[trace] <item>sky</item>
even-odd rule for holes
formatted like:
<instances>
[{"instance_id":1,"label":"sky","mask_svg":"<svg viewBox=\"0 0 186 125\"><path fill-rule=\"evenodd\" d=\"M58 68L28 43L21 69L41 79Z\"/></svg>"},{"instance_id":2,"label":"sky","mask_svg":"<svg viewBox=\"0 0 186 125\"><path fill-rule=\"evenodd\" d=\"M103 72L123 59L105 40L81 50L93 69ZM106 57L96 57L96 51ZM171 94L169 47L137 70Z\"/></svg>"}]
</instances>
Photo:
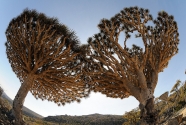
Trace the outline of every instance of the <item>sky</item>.
<instances>
[{"instance_id":1,"label":"sky","mask_svg":"<svg viewBox=\"0 0 186 125\"><path fill-rule=\"evenodd\" d=\"M12 70L7 58L5 45L6 39L5 32L8 25L11 19L19 15L26 8L31 9L35 9L39 12L45 13L48 17L57 17L60 23L67 25L70 29L74 30L82 44L86 44L88 38L99 32L97 26L101 19L105 18L109 19L116 14L120 12L123 8L127 7L136 6L144 8L149 10L155 20L159 11L165 11L169 14L173 15L178 25L178 31L180 35L179 40L180 38L179 50L178 54L171 59L167 68L163 72L159 73L158 85L157 86L154 94L156 98L166 91L169 91L178 79L182 81L186 80L185 74L186 66L186 22L186 0L180 0L179 1L173 0L108 0L57 0L53 1L45 0L18 0L20 1L0 0L0 13L1 17L0 22L0 85L8 96L13 100L20 86L20 82ZM46 101L36 100L29 92L25 100L24 106L25 106L43 116L68 115L85 115L97 113L101 114L105 114L122 115L126 112L138 107L139 103L134 97L130 97L125 99L117 99L107 98L106 96L99 93L94 93L92 92L89 98L83 99L82 98L81 103L73 103L58 107L55 103ZM129 46L134 43L138 43L141 41L131 38L129 41ZM121 34L120 40L120 44L123 44L122 36Z\"/></svg>"}]
</instances>

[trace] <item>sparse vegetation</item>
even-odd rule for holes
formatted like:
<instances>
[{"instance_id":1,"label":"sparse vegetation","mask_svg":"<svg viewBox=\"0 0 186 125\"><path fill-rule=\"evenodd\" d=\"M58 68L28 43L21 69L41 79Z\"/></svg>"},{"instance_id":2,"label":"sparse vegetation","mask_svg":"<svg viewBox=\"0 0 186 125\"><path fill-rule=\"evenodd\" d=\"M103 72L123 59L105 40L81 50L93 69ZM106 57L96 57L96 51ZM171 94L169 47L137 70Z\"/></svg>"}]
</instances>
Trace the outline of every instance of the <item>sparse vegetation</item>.
<instances>
[{"instance_id":1,"label":"sparse vegetation","mask_svg":"<svg viewBox=\"0 0 186 125\"><path fill-rule=\"evenodd\" d=\"M134 109L128 112L125 112L124 117L123 115L124 119L126 119L126 122L123 123L123 125L139 125L140 119L140 112L139 108L135 108L137 109Z\"/></svg>"},{"instance_id":2,"label":"sparse vegetation","mask_svg":"<svg viewBox=\"0 0 186 125\"><path fill-rule=\"evenodd\" d=\"M70 125L121 125L124 121L125 123L125 119L121 117L123 116L113 115L106 115L96 114L91 114L93 115L76 116L60 115L62 116L49 116L45 118L44 119L44 120L49 121L55 122L60 124L61 125L66 125L68 123Z\"/></svg>"},{"instance_id":3,"label":"sparse vegetation","mask_svg":"<svg viewBox=\"0 0 186 125\"><path fill-rule=\"evenodd\" d=\"M174 121L178 121L179 123L184 122L184 124L186 120L186 116L181 116L180 111L182 111L182 109L186 108L185 106L186 106L185 98L186 92L186 82L182 82L179 80L178 80L170 91L171 94L169 96L169 92L166 92L159 96L160 97L155 98L155 108L158 112L158 122L159 124L163 124L169 121L175 117L178 116L180 116L175 119L177 120L172 120L172 122ZM139 110L135 109L129 112L125 113L123 117L128 121L123 124L125 125L132 124L139 124ZM176 88L176 91L172 91L172 90Z\"/></svg>"}]
</instances>

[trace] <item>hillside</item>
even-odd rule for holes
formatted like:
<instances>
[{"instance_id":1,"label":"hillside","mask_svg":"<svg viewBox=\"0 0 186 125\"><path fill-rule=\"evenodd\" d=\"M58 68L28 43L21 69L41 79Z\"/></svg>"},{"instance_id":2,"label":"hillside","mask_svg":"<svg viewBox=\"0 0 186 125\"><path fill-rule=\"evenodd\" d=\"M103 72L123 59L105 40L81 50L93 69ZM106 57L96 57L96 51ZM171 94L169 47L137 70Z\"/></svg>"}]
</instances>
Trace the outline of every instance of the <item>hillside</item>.
<instances>
[{"instance_id":1,"label":"hillside","mask_svg":"<svg viewBox=\"0 0 186 125\"><path fill-rule=\"evenodd\" d=\"M21 110L23 110L23 114L27 115L28 116L34 118L42 118L44 117L35 112L31 110L24 106L23 105L23 109ZM7 100L11 105L13 104L13 100L9 97L7 95L5 92L3 92L2 97L3 98Z\"/></svg>"},{"instance_id":2,"label":"hillside","mask_svg":"<svg viewBox=\"0 0 186 125\"><path fill-rule=\"evenodd\" d=\"M69 115L52 116L44 117L25 107L23 109L24 118L27 124L32 125L71 125L122 125L125 121L125 120L122 116L118 115L108 115L94 114L79 116L67 116ZM10 111L12 107L12 99L7 96L4 92L0 98L0 123L2 123L5 125L13 124L12 123L14 119L10 116Z\"/></svg>"},{"instance_id":3,"label":"hillside","mask_svg":"<svg viewBox=\"0 0 186 125\"><path fill-rule=\"evenodd\" d=\"M125 121L125 119L121 117L123 116L117 115L107 115L95 114L90 114L92 115L75 116L62 115L58 116L50 116L43 118L44 121L48 121L57 123L61 125L65 124L66 125L68 122L68 125L122 125Z\"/></svg>"},{"instance_id":4,"label":"hillside","mask_svg":"<svg viewBox=\"0 0 186 125\"><path fill-rule=\"evenodd\" d=\"M138 110L133 110L127 113L123 116L119 115L110 115L94 114L79 116L75 116L63 115L53 116L43 117L40 115L25 107L23 112L24 116L24 119L28 125L123 125L128 125L129 122L131 122L130 119L134 121L134 117L138 122ZM186 103L179 103L184 101L182 99L178 101L176 101L175 100L173 104L166 103L166 105L164 105L166 101L161 101L157 103L156 104L156 108L160 109L160 120L162 124L162 125L166 124L167 125L168 121L171 121L171 119L180 115L181 114L183 114L183 116L177 118L180 119L181 117L181 121L178 123L182 122L182 125L184 125L186 120ZM7 93L3 93L1 98L0 96L0 123L2 123L5 125L11 125L14 120L10 114L10 111L12 107L12 100L5 94ZM170 100L171 98L175 98L175 93L174 93L169 96L167 100ZM172 125L179 125L177 124L169 124ZM174 106L174 112L172 109ZM130 118L130 116L134 116L132 117Z\"/></svg>"},{"instance_id":5,"label":"hillside","mask_svg":"<svg viewBox=\"0 0 186 125\"><path fill-rule=\"evenodd\" d=\"M13 118L11 117L9 112L11 108L11 106L8 101L0 97L0 121L1 125L5 124L3 125L9 125L13 122Z\"/></svg>"}]
</instances>

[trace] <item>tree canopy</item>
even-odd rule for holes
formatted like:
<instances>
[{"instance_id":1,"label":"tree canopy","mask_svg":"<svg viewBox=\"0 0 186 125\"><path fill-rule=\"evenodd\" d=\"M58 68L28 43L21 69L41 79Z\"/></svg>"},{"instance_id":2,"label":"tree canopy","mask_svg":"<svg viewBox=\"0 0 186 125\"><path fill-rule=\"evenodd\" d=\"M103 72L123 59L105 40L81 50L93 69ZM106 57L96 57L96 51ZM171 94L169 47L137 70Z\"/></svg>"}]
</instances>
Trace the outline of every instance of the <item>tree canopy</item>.
<instances>
[{"instance_id":1,"label":"tree canopy","mask_svg":"<svg viewBox=\"0 0 186 125\"><path fill-rule=\"evenodd\" d=\"M92 37L88 39L87 54L85 62L85 67L86 67L84 71L87 76L86 79L88 83L92 88L96 92L100 92L108 97L117 98L121 98L121 99L129 97L130 95L135 97L140 103L139 107L141 111L141 117L143 122L146 123L156 124L157 120L157 113L154 108L154 91L156 87L158 80L158 73L163 71L168 65L169 60L176 54L178 53L179 36L177 24L172 15L168 15L166 12L162 11L158 13L158 17L154 20L148 9L146 9L135 7L131 7L129 8L124 8L121 12L117 14L109 20L107 19L102 19L98 25L100 32L96 34ZM141 38L143 45L142 47L138 46L134 44L131 48L127 47L127 43L130 36L135 34L136 38ZM121 33L125 33L125 37L123 43L119 43L119 37Z\"/></svg>"},{"instance_id":2,"label":"tree canopy","mask_svg":"<svg viewBox=\"0 0 186 125\"><path fill-rule=\"evenodd\" d=\"M106 95L110 97L119 98L123 98L127 97L137 91L140 93L140 89L148 88L148 83L151 82L150 86L155 89L157 82L157 73L161 72L167 66L169 61L178 51L179 36L177 24L174 20L174 16L170 15L163 11L158 13L158 18L153 20L153 16L149 14L149 10L141 8L135 7L131 7L129 8L124 8L121 12L117 14L109 20L107 19L102 19L99 24L100 33L95 34L94 36L88 39L89 46L89 50L88 54L93 61L95 61L90 64L96 66L96 69L95 67L89 70L89 76L90 74L93 86L97 88L96 90L101 92ZM132 48L128 48L126 45L127 40L128 40L133 32L138 32L134 36L141 38L143 42L144 47L140 47L134 44ZM122 32L126 33L125 34L125 40L123 41L124 47L119 42L119 37ZM150 21L154 24L150 25L149 21ZM156 75L156 77L153 76Z\"/></svg>"},{"instance_id":3,"label":"tree canopy","mask_svg":"<svg viewBox=\"0 0 186 125\"><path fill-rule=\"evenodd\" d=\"M81 53L81 49L79 46L79 41L76 36L74 31L68 29L68 27L63 24L60 24L56 18L48 18L44 13L39 13L35 10L30 10L26 9L17 17L12 19L6 31L7 42L5 43L6 47L6 52L10 63L13 70L23 85L25 79L30 73L33 79L32 84L30 91L34 96L36 98L46 99L50 101L53 101L58 104L63 104L63 105L67 102L69 103L73 101L79 101L80 98L89 95L85 91L85 84L81 82L80 75L80 67L81 69L80 60L76 57Z\"/></svg>"}]
</instances>

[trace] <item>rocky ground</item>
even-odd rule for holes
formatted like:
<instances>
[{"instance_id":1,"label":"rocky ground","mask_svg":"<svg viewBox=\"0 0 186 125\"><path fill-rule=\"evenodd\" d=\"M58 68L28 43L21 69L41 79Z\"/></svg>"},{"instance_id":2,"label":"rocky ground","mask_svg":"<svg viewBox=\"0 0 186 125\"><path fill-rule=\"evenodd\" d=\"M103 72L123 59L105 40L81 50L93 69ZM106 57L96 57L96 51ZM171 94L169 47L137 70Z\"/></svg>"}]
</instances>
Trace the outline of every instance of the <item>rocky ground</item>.
<instances>
[{"instance_id":1,"label":"rocky ground","mask_svg":"<svg viewBox=\"0 0 186 125\"><path fill-rule=\"evenodd\" d=\"M0 125L14 125L15 120L10 114L12 107L10 103L6 100L1 97L0 98ZM23 117L25 122L26 122L27 125L55 125L57 124L53 123L40 120L42 119L31 118L27 116L24 115Z\"/></svg>"},{"instance_id":2,"label":"rocky ground","mask_svg":"<svg viewBox=\"0 0 186 125\"><path fill-rule=\"evenodd\" d=\"M13 125L13 124L15 120L14 120L12 116L11 118L10 112L11 106L7 103L9 102L5 102L7 101L5 100L0 97L0 125Z\"/></svg>"}]
</instances>

